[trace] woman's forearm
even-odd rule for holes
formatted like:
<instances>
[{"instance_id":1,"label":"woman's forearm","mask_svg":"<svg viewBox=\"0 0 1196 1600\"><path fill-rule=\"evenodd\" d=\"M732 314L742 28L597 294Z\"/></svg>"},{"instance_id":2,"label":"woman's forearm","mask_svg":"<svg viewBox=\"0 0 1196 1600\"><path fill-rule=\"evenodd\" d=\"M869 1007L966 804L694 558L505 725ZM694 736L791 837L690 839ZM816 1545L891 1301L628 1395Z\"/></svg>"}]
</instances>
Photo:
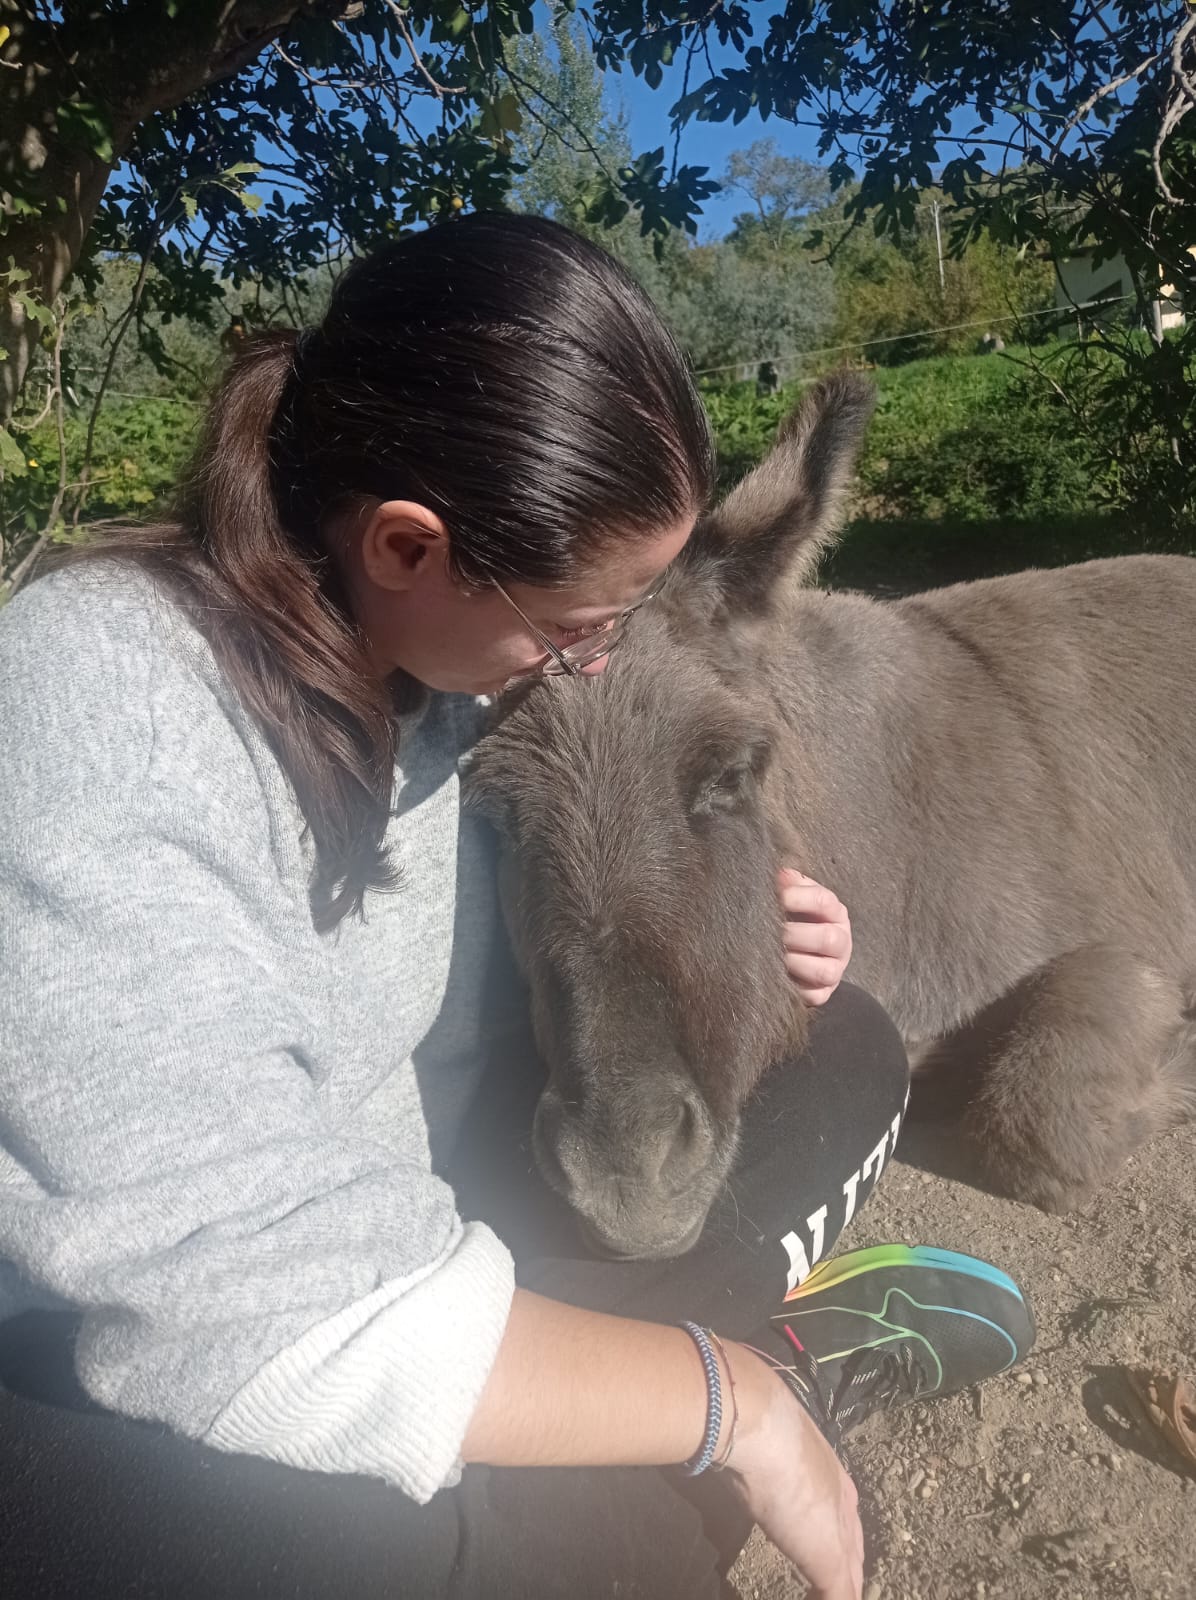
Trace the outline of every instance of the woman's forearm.
<instances>
[{"instance_id":1,"label":"woman's forearm","mask_svg":"<svg viewBox=\"0 0 1196 1600\"><path fill-rule=\"evenodd\" d=\"M499 1355L464 1439L463 1459L499 1465L662 1465L687 1460L701 1444L707 1413L707 1385L698 1353L688 1334L681 1329L583 1310L517 1289Z\"/></svg>"},{"instance_id":2,"label":"woman's forearm","mask_svg":"<svg viewBox=\"0 0 1196 1600\"><path fill-rule=\"evenodd\" d=\"M516 1291L503 1344L462 1446L463 1459L501 1465L665 1465L689 1459L703 1439L707 1412L706 1380L696 1348L684 1330L584 1311L522 1291ZM720 1369L725 1398L733 1375L739 1419L729 1460L750 1514L811 1583L811 1600L860 1600L863 1548L854 1487L808 1414L762 1360L742 1345L728 1343ZM721 1457L731 1442L728 1405L716 1453Z\"/></svg>"}]
</instances>

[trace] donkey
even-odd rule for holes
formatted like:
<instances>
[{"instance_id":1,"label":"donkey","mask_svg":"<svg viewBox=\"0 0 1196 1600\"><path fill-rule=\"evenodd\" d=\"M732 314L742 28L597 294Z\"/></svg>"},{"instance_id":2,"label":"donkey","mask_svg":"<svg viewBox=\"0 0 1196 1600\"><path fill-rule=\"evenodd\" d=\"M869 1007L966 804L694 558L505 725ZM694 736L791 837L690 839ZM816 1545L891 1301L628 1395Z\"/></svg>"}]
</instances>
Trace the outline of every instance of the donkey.
<instances>
[{"instance_id":1,"label":"donkey","mask_svg":"<svg viewBox=\"0 0 1196 1600\"><path fill-rule=\"evenodd\" d=\"M851 976L889 1009L916 1064L941 1071L981 1063L965 1118L991 1182L1050 1211L1077 1208L1138 1144L1196 1108L1196 559L1139 555L974 582L887 602L810 586L820 554L831 543L873 398L864 380L843 372L818 384L782 427L772 452L698 527L657 602L640 614L611 671L597 679L541 679L508 692L469 764L466 800L494 820L502 839L501 892L515 951L529 982L536 1039L550 1074L532 1130L537 1163L612 1254L672 1255L692 1244L733 1161L740 1110L765 1070L800 1049L810 1022L783 970L775 869L787 863L834 887L850 909L856 943Z\"/></svg>"}]
</instances>

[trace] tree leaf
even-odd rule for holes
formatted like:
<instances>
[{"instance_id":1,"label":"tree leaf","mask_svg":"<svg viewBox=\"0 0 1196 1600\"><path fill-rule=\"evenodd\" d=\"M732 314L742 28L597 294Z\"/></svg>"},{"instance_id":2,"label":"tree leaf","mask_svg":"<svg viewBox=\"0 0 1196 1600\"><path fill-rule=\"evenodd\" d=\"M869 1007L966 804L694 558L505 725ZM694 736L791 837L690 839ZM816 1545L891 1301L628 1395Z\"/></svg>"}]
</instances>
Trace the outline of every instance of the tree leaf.
<instances>
[{"instance_id":1,"label":"tree leaf","mask_svg":"<svg viewBox=\"0 0 1196 1600\"><path fill-rule=\"evenodd\" d=\"M0 427L0 479L25 477L28 471L26 453L7 429Z\"/></svg>"}]
</instances>

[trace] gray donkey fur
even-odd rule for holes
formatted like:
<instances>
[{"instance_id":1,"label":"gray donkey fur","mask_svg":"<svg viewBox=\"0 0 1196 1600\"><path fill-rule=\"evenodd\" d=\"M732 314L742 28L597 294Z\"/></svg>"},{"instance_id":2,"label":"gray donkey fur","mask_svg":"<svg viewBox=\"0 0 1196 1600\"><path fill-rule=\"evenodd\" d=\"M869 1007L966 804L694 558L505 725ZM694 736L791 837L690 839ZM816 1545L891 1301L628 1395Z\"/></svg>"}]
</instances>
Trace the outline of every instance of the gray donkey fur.
<instances>
[{"instance_id":1,"label":"gray donkey fur","mask_svg":"<svg viewBox=\"0 0 1196 1600\"><path fill-rule=\"evenodd\" d=\"M775 869L789 863L834 888L851 910L856 948L850 976L887 1006L916 1060L944 1071L978 1066L965 1119L989 1179L1014 1196L1053 1210L1079 1206L1137 1145L1196 1105L1196 847L1196 560L1136 556L965 584L887 603L809 587L818 556L831 539L873 397L863 380L841 373L810 390L764 463L703 520L659 603L641 613L611 670L600 679L539 681L506 696L473 761L466 791L503 833L503 904L531 991L538 1043L551 1075L534 1126L538 1162L607 1249L625 1255L670 1254L692 1243L733 1161L740 1109L763 1072L800 1047L810 1022L783 972Z\"/></svg>"}]
</instances>

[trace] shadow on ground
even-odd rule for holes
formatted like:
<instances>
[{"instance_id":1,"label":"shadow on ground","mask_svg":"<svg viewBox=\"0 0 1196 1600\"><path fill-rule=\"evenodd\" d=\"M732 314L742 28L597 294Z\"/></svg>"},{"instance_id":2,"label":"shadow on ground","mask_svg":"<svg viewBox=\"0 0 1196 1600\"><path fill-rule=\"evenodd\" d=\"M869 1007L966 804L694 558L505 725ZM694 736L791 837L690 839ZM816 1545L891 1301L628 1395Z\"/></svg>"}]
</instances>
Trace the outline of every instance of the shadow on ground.
<instances>
[{"instance_id":1,"label":"shadow on ground","mask_svg":"<svg viewBox=\"0 0 1196 1600\"><path fill-rule=\"evenodd\" d=\"M885 598L1036 567L1054 567L1087 560L1143 552L1196 554L1196 528L1178 533L1152 530L1112 514L1058 518L1040 522L957 522L902 520L858 520L849 526L840 544L826 557L818 580L827 587L858 589Z\"/></svg>"}]
</instances>

